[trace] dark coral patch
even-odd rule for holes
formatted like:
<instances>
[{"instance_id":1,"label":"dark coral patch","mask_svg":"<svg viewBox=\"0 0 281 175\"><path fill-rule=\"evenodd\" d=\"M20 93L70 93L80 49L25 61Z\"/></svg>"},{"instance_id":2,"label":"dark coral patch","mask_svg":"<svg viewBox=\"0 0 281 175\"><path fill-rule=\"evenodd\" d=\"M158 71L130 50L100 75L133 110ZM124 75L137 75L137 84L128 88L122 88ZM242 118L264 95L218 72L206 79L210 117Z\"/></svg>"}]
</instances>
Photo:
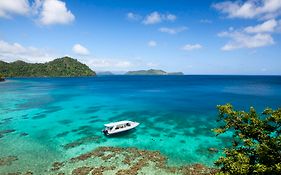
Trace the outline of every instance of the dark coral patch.
<instances>
[{"instance_id":1,"label":"dark coral patch","mask_svg":"<svg viewBox=\"0 0 281 175\"><path fill-rule=\"evenodd\" d=\"M72 175L88 175L93 168L92 167L82 166L84 167L79 167L75 169L72 171Z\"/></svg>"},{"instance_id":2,"label":"dark coral patch","mask_svg":"<svg viewBox=\"0 0 281 175\"><path fill-rule=\"evenodd\" d=\"M12 129L8 129L6 130L0 130L0 138L4 137L5 134L7 134L15 132L17 130Z\"/></svg>"},{"instance_id":3,"label":"dark coral patch","mask_svg":"<svg viewBox=\"0 0 281 175\"><path fill-rule=\"evenodd\" d=\"M52 113L62 110L63 108L59 106L50 106L43 108L45 109L45 113Z\"/></svg>"},{"instance_id":4,"label":"dark coral patch","mask_svg":"<svg viewBox=\"0 0 281 175\"><path fill-rule=\"evenodd\" d=\"M103 175L104 170L105 171L117 169L116 168L115 166L104 167L106 166L102 166L100 167L94 168L91 173L93 175Z\"/></svg>"},{"instance_id":5,"label":"dark coral patch","mask_svg":"<svg viewBox=\"0 0 281 175\"><path fill-rule=\"evenodd\" d=\"M6 157L1 157L0 160L0 166L10 166L14 161L18 160L18 157L16 156L8 156Z\"/></svg>"},{"instance_id":6,"label":"dark coral patch","mask_svg":"<svg viewBox=\"0 0 281 175\"><path fill-rule=\"evenodd\" d=\"M28 115L26 114L24 115L22 115L21 118L24 119L28 119Z\"/></svg>"},{"instance_id":7,"label":"dark coral patch","mask_svg":"<svg viewBox=\"0 0 281 175\"><path fill-rule=\"evenodd\" d=\"M24 175L33 175L34 173L30 171L28 171L23 174Z\"/></svg>"},{"instance_id":8,"label":"dark coral patch","mask_svg":"<svg viewBox=\"0 0 281 175\"><path fill-rule=\"evenodd\" d=\"M88 108L87 108L84 113L88 114L91 113L95 113L99 111L102 107L103 106L93 106Z\"/></svg>"},{"instance_id":9,"label":"dark coral patch","mask_svg":"<svg viewBox=\"0 0 281 175\"><path fill-rule=\"evenodd\" d=\"M102 121L98 119L92 119L94 120L90 120L89 123L96 123Z\"/></svg>"},{"instance_id":10,"label":"dark coral patch","mask_svg":"<svg viewBox=\"0 0 281 175\"><path fill-rule=\"evenodd\" d=\"M160 137L160 134L158 133L153 133L151 134L150 135L150 136L155 137Z\"/></svg>"},{"instance_id":11,"label":"dark coral patch","mask_svg":"<svg viewBox=\"0 0 281 175\"><path fill-rule=\"evenodd\" d=\"M7 122L11 121L13 118L14 117L8 117L10 118L6 118L2 119L2 121Z\"/></svg>"},{"instance_id":12,"label":"dark coral patch","mask_svg":"<svg viewBox=\"0 0 281 175\"><path fill-rule=\"evenodd\" d=\"M73 122L72 120L66 120L68 119L65 120L61 120L57 122L63 125L67 125Z\"/></svg>"},{"instance_id":13,"label":"dark coral patch","mask_svg":"<svg viewBox=\"0 0 281 175\"><path fill-rule=\"evenodd\" d=\"M184 140L180 140L180 143L186 143L186 141Z\"/></svg>"},{"instance_id":14,"label":"dark coral patch","mask_svg":"<svg viewBox=\"0 0 281 175\"><path fill-rule=\"evenodd\" d=\"M55 171L59 170L64 166L64 162L54 162L52 165L51 171Z\"/></svg>"},{"instance_id":15,"label":"dark coral patch","mask_svg":"<svg viewBox=\"0 0 281 175\"><path fill-rule=\"evenodd\" d=\"M142 169L147 166L153 166L153 169L157 169L167 173L167 174L202 175L208 175L217 173L217 169L210 168L200 164L187 165L174 167L167 164L167 158L162 155L159 151L152 151L142 150L135 148L106 147L99 147L92 151L85 153L66 161L64 165L67 166L66 170L68 170L68 167L72 167L72 175L86 175L90 174L95 175L101 175L109 171L117 175L130 175L143 174ZM110 167L103 164L100 166L96 166L93 160L101 161L105 162L110 160ZM119 163L125 164L129 168L123 169L119 169ZM54 171L60 171L61 174L64 168L61 168L61 163L57 164L59 167ZM112 158L115 161L111 161Z\"/></svg>"},{"instance_id":16,"label":"dark coral patch","mask_svg":"<svg viewBox=\"0 0 281 175\"><path fill-rule=\"evenodd\" d=\"M38 113L40 114L36 114L36 115L31 118L33 119L39 119L46 118L46 115L42 113L43 114Z\"/></svg>"},{"instance_id":17,"label":"dark coral patch","mask_svg":"<svg viewBox=\"0 0 281 175\"><path fill-rule=\"evenodd\" d=\"M30 135L29 134L24 132L22 133L20 133L20 135L21 137L26 136Z\"/></svg>"},{"instance_id":18,"label":"dark coral patch","mask_svg":"<svg viewBox=\"0 0 281 175\"><path fill-rule=\"evenodd\" d=\"M82 126L76 129L72 130L72 132L74 132L79 135L83 135L90 136L94 134L95 134L95 129L93 127L85 125L86 126Z\"/></svg>"},{"instance_id":19,"label":"dark coral patch","mask_svg":"<svg viewBox=\"0 0 281 175\"><path fill-rule=\"evenodd\" d=\"M70 133L67 131L60 133L55 136L59 137L64 137L68 135Z\"/></svg>"},{"instance_id":20,"label":"dark coral patch","mask_svg":"<svg viewBox=\"0 0 281 175\"><path fill-rule=\"evenodd\" d=\"M10 173L7 173L7 175L21 175L21 173L19 172L14 172Z\"/></svg>"},{"instance_id":21,"label":"dark coral patch","mask_svg":"<svg viewBox=\"0 0 281 175\"><path fill-rule=\"evenodd\" d=\"M204 145L199 145L199 146L196 150L197 153L203 156L205 156L209 158L213 157L217 152L218 154L218 149L216 147L218 146L207 147Z\"/></svg>"},{"instance_id":22,"label":"dark coral patch","mask_svg":"<svg viewBox=\"0 0 281 175\"><path fill-rule=\"evenodd\" d=\"M11 122L13 118L11 117L7 118L0 120L3 122L0 122L0 126L2 123L3 125Z\"/></svg>"},{"instance_id":23,"label":"dark coral patch","mask_svg":"<svg viewBox=\"0 0 281 175\"><path fill-rule=\"evenodd\" d=\"M0 134L5 134L15 132L17 130L12 129L8 129L6 130L2 130L1 129Z\"/></svg>"},{"instance_id":24,"label":"dark coral patch","mask_svg":"<svg viewBox=\"0 0 281 175\"><path fill-rule=\"evenodd\" d=\"M68 149L76 147L81 145L86 144L93 142L96 142L102 137L98 136L93 135L95 136L90 136L81 138L65 145L63 147L64 149Z\"/></svg>"}]
</instances>

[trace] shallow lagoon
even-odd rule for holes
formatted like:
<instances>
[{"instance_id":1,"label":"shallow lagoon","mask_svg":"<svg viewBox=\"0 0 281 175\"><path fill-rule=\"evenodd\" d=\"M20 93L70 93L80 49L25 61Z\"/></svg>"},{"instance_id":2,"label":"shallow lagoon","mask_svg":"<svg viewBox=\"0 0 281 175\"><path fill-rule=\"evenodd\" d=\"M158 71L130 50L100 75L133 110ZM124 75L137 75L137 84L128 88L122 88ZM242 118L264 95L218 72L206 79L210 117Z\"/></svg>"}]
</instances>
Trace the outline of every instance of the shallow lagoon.
<instances>
[{"instance_id":1,"label":"shallow lagoon","mask_svg":"<svg viewBox=\"0 0 281 175\"><path fill-rule=\"evenodd\" d=\"M54 162L62 162L86 153L100 147L134 147L144 150L160 151L162 155L166 157L169 166L178 166L198 163L210 166L222 153L209 153L208 148L213 147L219 149L229 143L227 137L215 138L211 131L216 125L216 105L230 102L237 108L247 110L251 105L256 107L259 111L266 107L279 108L281 104L281 76L275 76L100 76L89 78L38 78L10 79L0 84L0 157L3 162L0 166L0 172L4 174L10 172L24 172L31 171L38 174L48 174ZM137 121L142 124L134 131L115 137L105 137L101 132L104 123L124 119Z\"/></svg>"}]
</instances>

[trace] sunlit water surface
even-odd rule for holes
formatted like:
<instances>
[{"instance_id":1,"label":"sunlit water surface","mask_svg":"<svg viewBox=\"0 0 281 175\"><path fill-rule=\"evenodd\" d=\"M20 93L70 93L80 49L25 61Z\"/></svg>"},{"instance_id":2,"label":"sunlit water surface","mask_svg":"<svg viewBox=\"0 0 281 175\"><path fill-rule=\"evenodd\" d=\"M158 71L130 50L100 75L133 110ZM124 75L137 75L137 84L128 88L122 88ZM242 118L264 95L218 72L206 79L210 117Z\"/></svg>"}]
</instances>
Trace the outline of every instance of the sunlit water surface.
<instances>
[{"instance_id":1,"label":"sunlit water surface","mask_svg":"<svg viewBox=\"0 0 281 175\"><path fill-rule=\"evenodd\" d=\"M135 147L148 150L158 150L164 155L168 157L168 164L177 165L200 163L210 166L222 154L209 152L208 148L215 148L219 149L230 143L227 137L216 138L210 130L216 126L217 111L215 106L219 104L231 103L238 109L248 110L249 106L255 106L259 112L266 107L276 108L281 106L281 76L276 76L100 76L89 78L34 78L12 79L0 83L0 134L0 157L16 156L18 160L13 161L11 165L0 166L0 173L31 170L40 174L50 167L53 162L62 161L102 146ZM130 120L140 122L140 126L135 130L116 137L105 137L101 132L103 124L121 120Z\"/></svg>"}]
</instances>

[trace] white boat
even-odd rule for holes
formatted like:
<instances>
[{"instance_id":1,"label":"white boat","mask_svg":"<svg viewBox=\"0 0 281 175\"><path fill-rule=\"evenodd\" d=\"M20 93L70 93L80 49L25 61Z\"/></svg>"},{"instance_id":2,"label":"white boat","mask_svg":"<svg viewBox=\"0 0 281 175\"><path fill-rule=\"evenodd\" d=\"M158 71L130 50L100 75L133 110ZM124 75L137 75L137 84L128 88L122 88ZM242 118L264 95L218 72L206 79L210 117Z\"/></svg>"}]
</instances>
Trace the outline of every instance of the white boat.
<instances>
[{"instance_id":1,"label":"white boat","mask_svg":"<svg viewBox=\"0 0 281 175\"><path fill-rule=\"evenodd\" d=\"M103 131L104 134L107 135L117 134L118 133L127 131L132 129L138 126L139 124L138 122L126 121L118 121L120 122L116 122L105 124L104 127L105 125L105 129Z\"/></svg>"}]
</instances>

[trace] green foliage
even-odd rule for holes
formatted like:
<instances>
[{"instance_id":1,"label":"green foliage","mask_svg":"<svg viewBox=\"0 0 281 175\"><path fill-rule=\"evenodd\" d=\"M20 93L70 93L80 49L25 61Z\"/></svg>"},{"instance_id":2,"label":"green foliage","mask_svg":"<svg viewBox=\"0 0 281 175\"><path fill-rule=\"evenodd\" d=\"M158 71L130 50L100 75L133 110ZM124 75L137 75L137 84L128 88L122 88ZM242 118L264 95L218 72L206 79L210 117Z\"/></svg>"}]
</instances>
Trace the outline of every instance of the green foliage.
<instances>
[{"instance_id":1,"label":"green foliage","mask_svg":"<svg viewBox=\"0 0 281 175\"><path fill-rule=\"evenodd\" d=\"M5 80L4 77L4 75L3 77L0 73L0 82Z\"/></svg>"},{"instance_id":2,"label":"green foliage","mask_svg":"<svg viewBox=\"0 0 281 175\"><path fill-rule=\"evenodd\" d=\"M255 174L274 175L281 174L281 108L274 110L266 108L260 117L252 106L249 112L234 110L232 105L226 104L227 105L218 106L219 114L218 122L222 122L225 124L213 130L219 135L226 132L232 133L232 140L233 146L226 148L224 157L220 157L215 163L220 169L219 175L249 175Z\"/></svg>"},{"instance_id":3,"label":"green foliage","mask_svg":"<svg viewBox=\"0 0 281 175\"><path fill-rule=\"evenodd\" d=\"M95 72L90 69L87 65L81 63L76 60L69 57L62 57L64 58L59 58L49 62L45 63L38 63L32 64L21 61L16 61L11 63L7 63L2 61L0 61L0 74L1 74L5 77L64 77L85 76L91 76L95 75Z\"/></svg>"}]
</instances>

